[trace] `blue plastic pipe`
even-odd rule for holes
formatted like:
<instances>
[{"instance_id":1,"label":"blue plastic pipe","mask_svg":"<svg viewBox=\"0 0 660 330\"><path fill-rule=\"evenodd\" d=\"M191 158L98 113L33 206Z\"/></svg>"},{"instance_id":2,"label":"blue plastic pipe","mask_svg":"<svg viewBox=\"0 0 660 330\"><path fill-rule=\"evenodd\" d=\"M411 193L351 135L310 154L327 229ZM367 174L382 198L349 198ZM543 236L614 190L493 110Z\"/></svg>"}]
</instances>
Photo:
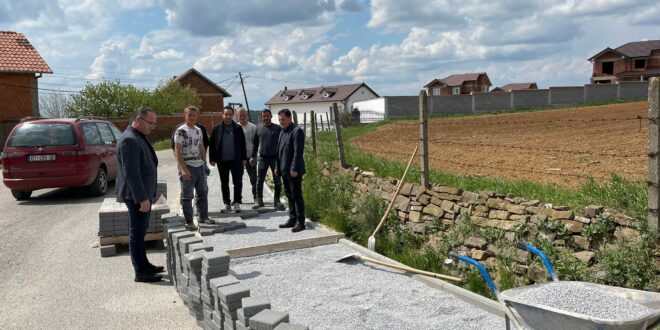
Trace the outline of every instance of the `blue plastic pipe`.
<instances>
[{"instance_id":1,"label":"blue plastic pipe","mask_svg":"<svg viewBox=\"0 0 660 330\"><path fill-rule=\"evenodd\" d=\"M477 261L471 258L464 256L458 254L450 251L449 255L469 264L474 265L479 271L486 282L489 288L493 293L497 297L499 297L499 292L491 278L489 274L483 265Z\"/></svg>"},{"instance_id":2,"label":"blue plastic pipe","mask_svg":"<svg viewBox=\"0 0 660 330\"><path fill-rule=\"evenodd\" d=\"M526 250L539 256L544 264L546 269L553 281L559 281L559 280L558 276L546 255L540 250L533 246L529 244L523 242L519 242L518 245L522 248Z\"/></svg>"}]
</instances>

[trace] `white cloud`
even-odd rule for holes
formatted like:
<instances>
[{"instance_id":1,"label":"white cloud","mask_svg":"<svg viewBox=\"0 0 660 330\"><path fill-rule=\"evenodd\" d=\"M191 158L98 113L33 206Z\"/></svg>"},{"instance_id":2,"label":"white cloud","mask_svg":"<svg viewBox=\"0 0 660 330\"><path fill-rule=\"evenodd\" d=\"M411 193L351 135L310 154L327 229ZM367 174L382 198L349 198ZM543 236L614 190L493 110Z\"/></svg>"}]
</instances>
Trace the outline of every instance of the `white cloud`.
<instances>
[{"instance_id":1,"label":"white cloud","mask_svg":"<svg viewBox=\"0 0 660 330\"><path fill-rule=\"evenodd\" d=\"M171 48L164 51L159 52L153 55L153 58L157 60L175 60L184 58L185 54L182 52L177 51Z\"/></svg>"}]
</instances>

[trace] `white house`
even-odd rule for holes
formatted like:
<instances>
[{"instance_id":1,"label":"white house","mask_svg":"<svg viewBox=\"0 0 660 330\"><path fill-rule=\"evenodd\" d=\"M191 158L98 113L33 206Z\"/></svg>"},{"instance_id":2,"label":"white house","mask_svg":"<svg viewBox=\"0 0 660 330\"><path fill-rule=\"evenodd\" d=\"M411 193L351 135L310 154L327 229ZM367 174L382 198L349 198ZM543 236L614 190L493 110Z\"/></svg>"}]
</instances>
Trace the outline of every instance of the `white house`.
<instances>
[{"instance_id":1,"label":"white house","mask_svg":"<svg viewBox=\"0 0 660 330\"><path fill-rule=\"evenodd\" d=\"M307 121L311 120L309 112L313 111L325 121L327 117L332 119L332 114L331 110L332 104L336 102L340 112L344 109L352 109L355 102L371 99L379 97L377 93L364 83L355 84L313 87L309 88L291 89L285 88L279 91L266 103L275 117L279 110L287 108L297 113L299 122L303 121L303 114L307 113Z\"/></svg>"}]
</instances>

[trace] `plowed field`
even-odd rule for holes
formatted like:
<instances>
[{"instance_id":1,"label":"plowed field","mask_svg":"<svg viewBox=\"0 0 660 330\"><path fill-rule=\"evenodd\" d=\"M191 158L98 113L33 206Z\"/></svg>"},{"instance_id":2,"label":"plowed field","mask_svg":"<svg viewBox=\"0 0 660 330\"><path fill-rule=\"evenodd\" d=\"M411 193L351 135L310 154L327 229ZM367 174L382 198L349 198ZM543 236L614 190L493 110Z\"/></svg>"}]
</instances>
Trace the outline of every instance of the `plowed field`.
<instances>
[{"instance_id":1,"label":"plowed field","mask_svg":"<svg viewBox=\"0 0 660 330\"><path fill-rule=\"evenodd\" d=\"M643 181L647 177L648 101L630 103L522 113L431 119L429 123L429 144L430 166L435 169L456 174L530 180L570 188L579 187L589 175L600 181L610 178L612 172L630 180ZM406 121L382 126L376 131L352 140L352 144L365 151L381 156L406 162L419 138L419 121Z\"/></svg>"}]
</instances>

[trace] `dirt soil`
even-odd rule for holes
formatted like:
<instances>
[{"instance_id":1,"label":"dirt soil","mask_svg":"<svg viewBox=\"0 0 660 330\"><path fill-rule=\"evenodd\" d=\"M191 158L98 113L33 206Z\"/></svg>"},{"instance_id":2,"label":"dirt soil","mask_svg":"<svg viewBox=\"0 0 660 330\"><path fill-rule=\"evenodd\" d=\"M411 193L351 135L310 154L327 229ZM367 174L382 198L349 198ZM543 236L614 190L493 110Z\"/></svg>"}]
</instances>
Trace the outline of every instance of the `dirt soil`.
<instances>
[{"instance_id":1,"label":"dirt soil","mask_svg":"<svg viewBox=\"0 0 660 330\"><path fill-rule=\"evenodd\" d=\"M589 175L598 181L608 180L613 172L629 180L644 181L647 175L648 112L648 101L632 103L507 114L429 119L429 148L430 166L437 170L463 175L498 177L510 179L525 179L570 188L578 188ZM354 139L352 145L371 153L391 159L407 162L419 138L419 121L405 121L382 126L376 131Z\"/></svg>"}]
</instances>

